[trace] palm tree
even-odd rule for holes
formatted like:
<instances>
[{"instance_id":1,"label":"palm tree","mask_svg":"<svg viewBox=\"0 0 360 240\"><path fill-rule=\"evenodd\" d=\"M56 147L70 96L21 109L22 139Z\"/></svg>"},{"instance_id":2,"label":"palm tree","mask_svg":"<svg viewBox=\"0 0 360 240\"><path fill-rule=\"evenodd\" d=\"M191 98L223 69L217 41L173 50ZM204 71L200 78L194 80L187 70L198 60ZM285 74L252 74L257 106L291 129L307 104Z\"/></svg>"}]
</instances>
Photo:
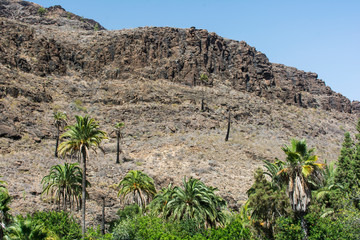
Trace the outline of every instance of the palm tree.
<instances>
[{"instance_id":1,"label":"palm tree","mask_svg":"<svg viewBox=\"0 0 360 240\"><path fill-rule=\"evenodd\" d=\"M271 180L270 182L272 187L279 190L280 189L281 189L286 180L283 175L279 175L278 173L283 169L285 163L277 159L273 162L271 162L267 160L264 160L264 167L265 167L267 171L264 172L265 175L269 176Z\"/></svg>"},{"instance_id":2,"label":"palm tree","mask_svg":"<svg viewBox=\"0 0 360 240\"><path fill-rule=\"evenodd\" d=\"M120 182L118 186L120 189L117 195L123 200L132 193L132 200L144 209L145 209L147 203L148 203L152 200L156 193L154 182L152 178L140 171L134 170L130 170L126 175Z\"/></svg>"},{"instance_id":3,"label":"palm tree","mask_svg":"<svg viewBox=\"0 0 360 240\"><path fill-rule=\"evenodd\" d=\"M120 151L121 153L120 144L120 140L122 136L121 131L121 129L126 125L122 122L118 122L120 123L116 123L114 127L115 127L115 131L117 136L117 154L116 163L119 164L120 162Z\"/></svg>"},{"instance_id":4,"label":"palm tree","mask_svg":"<svg viewBox=\"0 0 360 240\"><path fill-rule=\"evenodd\" d=\"M213 192L218 189L210 187L207 187L204 183L197 179L191 178L187 181L184 176L183 184L183 188L177 187L174 188L174 192L171 196L171 200L167 204L166 208L164 210L164 216L169 219L178 220L189 219L193 219L199 223L204 222L208 226L214 227L217 223L223 226L226 224L226 219L225 215L223 211L226 206L226 202L221 198Z\"/></svg>"},{"instance_id":5,"label":"palm tree","mask_svg":"<svg viewBox=\"0 0 360 240\"><path fill-rule=\"evenodd\" d=\"M30 219L24 219L20 214L20 216L16 218L13 224L9 227L7 229L5 237L5 240L30 240L34 239L39 240L43 240L47 239L48 235L48 233L45 228L42 224L38 224Z\"/></svg>"},{"instance_id":6,"label":"palm tree","mask_svg":"<svg viewBox=\"0 0 360 240\"><path fill-rule=\"evenodd\" d=\"M83 163L83 167L82 190L82 220L83 224L82 226L82 230L83 236L86 232L85 223L86 199L86 163L89 156L89 150L92 149L96 152L96 148L100 148L99 146L102 140L106 138L106 132L99 130L99 125L94 119L87 116L83 117L79 116L75 116L76 120L76 124L66 127L67 131L60 138L66 138L66 141L62 142L59 147L59 153L62 154L77 152L82 153Z\"/></svg>"},{"instance_id":7,"label":"palm tree","mask_svg":"<svg viewBox=\"0 0 360 240\"><path fill-rule=\"evenodd\" d=\"M286 145L282 149L285 153L287 155L286 160L283 165L283 169L278 172L278 174L283 176L287 181L287 193L290 200L290 203L293 210L301 219L301 225L304 232L304 239L307 239L307 229L304 217L311 200L311 191L309 185L309 181L310 177L314 175L319 174L320 170L323 168L324 164L315 163L318 159L317 155L312 155L315 150L314 148L310 149L307 148L306 139L301 140L291 139L291 145Z\"/></svg>"},{"instance_id":8,"label":"palm tree","mask_svg":"<svg viewBox=\"0 0 360 240\"><path fill-rule=\"evenodd\" d=\"M59 206L60 211L61 201L63 202L63 209L66 210L67 208L67 201L69 204L71 209L74 205L75 201L78 207L81 199L82 187L82 182L83 176L82 169L78 165L78 163L66 163L63 165L58 165L52 166L50 170L50 174L44 177L41 182L43 185L43 194L51 194L51 197L57 199ZM85 186L89 187L90 183L87 181Z\"/></svg>"},{"instance_id":9,"label":"palm tree","mask_svg":"<svg viewBox=\"0 0 360 240\"><path fill-rule=\"evenodd\" d=\"M55 152L55 157L58 157L58 149L60 133L60 127L65 125L66 124L67 116L65 113L58 111L53 113L53 117L55 122L55 125L57 129L56 141Z\"/></svg>"},{"instance_id":10,"label":"palm tree","mask_svg":"<svg viewBox=\"0 0 360 240\"><path fill-rule=\"evenodd\" d=\"M172 184L171 182L167 187L162 188L161 191L156 194L154 198L149 205L150 212L158 216L163 216L163 214L167 205L168 202L172 199L174 192L174 188Z\"/></svg>"},{"instance_id":11,"label":"palm tree","mask_svg":"<svg viewBox=\"0 0 360 240\"><path fill-rule=\"evenodd\" d=\"M200 80L199 78L201 84L203 85L202 93L201 106L201 111L205 111L204 101L205 95L205 87L208 82L208 76L205 74L201 74L200 76Z\"/></svg>"}]
</instances>

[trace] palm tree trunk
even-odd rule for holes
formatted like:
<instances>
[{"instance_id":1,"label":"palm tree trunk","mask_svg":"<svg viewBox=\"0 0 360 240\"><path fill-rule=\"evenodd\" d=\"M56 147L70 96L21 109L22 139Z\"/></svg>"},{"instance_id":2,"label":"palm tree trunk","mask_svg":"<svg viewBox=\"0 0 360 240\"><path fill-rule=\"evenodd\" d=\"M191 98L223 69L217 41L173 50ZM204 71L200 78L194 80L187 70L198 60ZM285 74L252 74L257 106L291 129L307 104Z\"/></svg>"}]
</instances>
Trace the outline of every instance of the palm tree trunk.
<instances>
[{"instance_id":1,"label":"palm tree trunk","mask_svg":"<svg viewBox=\"0 0 360 240\"><path fill-rule=\"evenodd\" d=\"M120 162L120 155L119 157L120 153L120 131L117 131L117 153L116 164L119 164Z\"/></svg>"},{"instance_id":2,"label":"palm tree trunk","mask_svg":"<svg viewBox=\"0 0 360 240\"><path fill-rule=\"evenodd\" d=\"M103 195L102 200L103 200L102 213L102 224L101 226L102 234L105 235L105 198Z\"/></svg>"},{"instance_id":3,"label":"palm tree trunk","mask_svg":"<svg viewBox=\"0 0 360 240\"><path fill-rule=\"evenodd\" d=\"M306 222L304 218L305 214L305 212L300 212L301 227L303 232L303 240L307 240L308 238L308 231Z\"/></svg>"},{"instance_id":4,"label":"palm tree trunk","mask_svg":"<svg viewBox=\"0 0 360 240\"><path fill-rule=\"evenodd\" d=\"M57 131L56 140L55 155L56 159L58 156L58 152L59 138L59 133L60 129L59 131L59 125L57 125Z\"/></svg>"},{"instance_id":5,"label":"palm tree trunk","mask_svg":"<svg viewBox=\"0 0 360 240\"><path fill-rule=\"evenodd\" d=\"M231 115L230 110L229 108L228 120L227 135L226 133L225 141L228 141L229 137L231 122Z\"/></svg>"},{"instance_id":6,"label":"palm tree trunk","mask_svg":"<svg viewBox=\"0 0 360 240\"><path fill-rule=\"evenodd\" d=\"M84 147L82 148L83 162L83 170L82 187L82 232L83 238L85 237L86 229L85 219L86 207L86 164L87 152L86 147Z\"/></svg>"},{"instance_id":7,"label":"palm tree trunk","mask_svg":"<svg viewBox=\"0 0 360 240\"><path fill-rule=\"evenodd\" d=\"M60 202L61 198L61 194L59 191L58 204L58 209L60 212L61 208L61 200Z\"/></svg>"}]
</instances>

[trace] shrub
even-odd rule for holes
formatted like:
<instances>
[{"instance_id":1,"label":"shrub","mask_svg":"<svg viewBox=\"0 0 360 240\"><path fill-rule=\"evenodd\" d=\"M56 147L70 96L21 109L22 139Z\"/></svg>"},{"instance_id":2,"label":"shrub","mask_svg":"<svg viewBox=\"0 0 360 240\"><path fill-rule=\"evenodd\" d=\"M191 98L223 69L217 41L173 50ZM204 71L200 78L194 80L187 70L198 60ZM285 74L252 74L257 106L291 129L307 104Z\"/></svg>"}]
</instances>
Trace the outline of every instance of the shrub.
<instances>
[{"instance_id":1,"label":"shrub","mask_svg":"<svg viewBox=\"0 0 360 240\"><path fill-rule=\"evenodd\" d=\"M208 239L223 239L221 240L230 239L239 239L237 240L246 239L251 239L251 233L250 228L245 226L241 220L242 219L238 218L232 222L224 228L212 229L210 231L210 235Z\"/></svg>"},{"instance_id":2,"label":"shrub","mask_svg":"<svg viewBox=\"0 0 360 240\"><path fill-rule=\"evenodd\" d=\"M46 14L47 10L45 8L41 7L38 9L38 13L40 16L44 16Z\"/></svg>"},{"instance_id":3,"label":"shrub","mask_svg":"<svg viewBox=\"0 0 360 240\"><path fill-rule=\"evenodd\" d=\"M83 239L88 240L112 240L113 238L113 237L111 233L107 233L104 235L103 236L99 226L95 229L96 228L88 228L87 230L86 237Z\"/></svg>"},{"instance_id":4,"label":"shrub","mask_svg":"<svg viewBox=\"0 0 360 240\"><path fill-rule=\"evenodd\" d=\"M360 239L360 223L359 212L355 211L346 210L338 213L334 216L322 217L315 213L311 213L306 216L306 219L308 223L309 231L309 240L317 240L324 239L335 240L356 239Z\"/></svg>"},{"instance_id":5,"label":"shrub","mask_svg":"<svg viewBox=\"0 0 360 240\"><path fill-rule=\"evenodd\" d=\"M81 233L80 226L72 216L67 212L62 212L51 211L49 212L36 212L32 215L28 215L26 219L29 219L45 226L47 230L52 232L59 236L61 240L66 240L81 239Z\"/></svg>"},{"instance_id":6,"label":"shrub","mask_svg":"<svg viewBox=\"0 0 360 240\"><path fill-rule=\"evenodd\" d=\"M274 238L278 240L290 240L288 239L295 240L299 240L303 239L303 236L300 222L299 221L295 221L291 218L279 217L276 221L276 223L274 227Z\"/></svg>"}]
</instances>

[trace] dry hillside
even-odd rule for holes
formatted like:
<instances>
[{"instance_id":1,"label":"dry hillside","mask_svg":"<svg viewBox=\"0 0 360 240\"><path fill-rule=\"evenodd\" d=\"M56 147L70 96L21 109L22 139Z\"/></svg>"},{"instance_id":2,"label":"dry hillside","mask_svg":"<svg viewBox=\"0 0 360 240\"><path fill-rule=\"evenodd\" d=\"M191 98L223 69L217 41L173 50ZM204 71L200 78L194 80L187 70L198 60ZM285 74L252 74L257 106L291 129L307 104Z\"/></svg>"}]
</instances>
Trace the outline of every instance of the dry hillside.
<instances>
[{"instance_id":1,"label":"dry hillside","mask_svg":"<svg viewBox=\"0 0 360 240\"><path fill-rule=\"evenodd\" d=\"M42 187L40 182L52 165L77 160L53 158L56 132L52 116L54 111L65 111L70 118L69 124L74 123L74 116L87 114L99 121L102 128L110 134L116 121L125 121L122 143L122 164L115 164L116 148L116 136L112 133L103 144L106 153L91 153L88 173L91 184L88 211L90 224L97 224L101 214L100 208L101 196L106 195L109 221L120 205L117 196L116 185L130 169L141 170L154 178L158 189L172 182L179 185L184 176L199 178L209 185L217 187L221 196L228 200L230 206L236 208L246 199L246 190L251 186L254 170L261 166L264 159L284 158L281 147L295 137L307 139L309 146L316 148L321 160L333 161L337 159L345 130L355 132L355 126L360 110L359 102L351 102L341 94L333 92L315 73L307 73L294 68L269 62L266 56L244 42L226 39L202 29L144 28L114 31L107 31L96 22L67 12L59 6L49 8L44 16L38 13L39 5L24 1L0 0L0 173L7 182L10 193L13 197L12 214L55 208L41 197ZM232 115L230 139L225 142L228 109ZM199 77L201 73L208 75L210 81L201 84ZM206 111L199 109L204 95Z\"/></svg>"}]
</instances>

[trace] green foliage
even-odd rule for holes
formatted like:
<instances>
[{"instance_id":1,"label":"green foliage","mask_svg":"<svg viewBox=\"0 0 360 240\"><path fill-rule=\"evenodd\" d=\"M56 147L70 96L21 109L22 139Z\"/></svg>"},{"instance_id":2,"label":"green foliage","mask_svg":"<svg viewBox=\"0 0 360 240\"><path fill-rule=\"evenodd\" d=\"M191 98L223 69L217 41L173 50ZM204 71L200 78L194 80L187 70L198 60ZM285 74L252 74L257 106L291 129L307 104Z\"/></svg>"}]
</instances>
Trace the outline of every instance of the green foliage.
<instances>
[{"instance_id":1,"label":"green foliage","mask_svg":"<svg viewBox=\"0 0 360 240\"><path fill-rule=\"evenodd\" d=\"M335 240L356 239L360 239L360 229L359 212L353 210L339 211L335 216L327 217L322 217L315 213L311 213L306 216L309 228L309 240L320 240L324 239Z\"/></svg>"},{"instance_id":2,"label":"green foliage","mask_svg":"<svg viewBox=\"0 0 360 240\"><path fill-rule=\"evenodd\" d=\"M171 195L171 199L164 208L163 216L168 219L175 220L193 219L199 223L204 222L207 226L214 227L218 225L225 226L227 222L227 218L224 211L226 208L226 202L222 198L215 194L216 188L206 186L204 183L197 179L190 178L188 182L184 176L183 184L183 188L175 186Z\"/></svg>"},{"instance_id":3,"label":"green foliage","mask_svg":"<svg viewBox=\"0 0 360 240\"><path fill-rule=\"evenodd\" d=\"M119 130L125 126L126 125L122 122L119 122L115 124L114 128L117 130Z\"/></svg>"},{"instance_id":4,"label":"green foliage","mask_svg":"<svg viewBox=\"0 0 360 240\"><path fill-rule=\"evenodd\" d=\"M44 177L41 182L43 185L43 190L42 194L49 194L50 192L51 197L57 201L60 207L61 202L63 203L63 207L66 211L67 205L69 203L70 208L75 206L75 202L78 207L81 200L82 186L82 179L83 175L82 170L78 165L78 163L66 163L63 165L58 165L52 166L50 170L50 174ZM87 186L90 186L90 184L87 180Z\"/></svg>"},{"instance_id":5,"label":"green foliage","mask_svg":"<svg viewBox=\"0 0 360 240\"><path fill-rule=\"evenodd\" d=\"M20 215L16 217L14 222L7 228L6 227L5 236L5 240L28 240L33 239L40 240L44 240L53 234L50 233L46 230L44 225L30 219L25 219Z\"/></svg>"},{"instance_id":6,"label":"green foliage","mask_svg":"<svg viewBox=\"0 0 360 240\"><path fill-rule=\"evenodd\" d=\"M300 223L299 221L295 221L291 218L290 218L281 217L276 220L276 224L274 228L274 239L279 240L301 240L303 239L303 235Z\"/></svg>"},{"instance_id":7,"label":"green foliage","mask_svg":"<svg viewBox=\"0 0 360 240\"><path fill-rule=\"evenodd\" d=\"M314 148L308 149L307 144L305 139L301 140L292 139L290 145L286 145L282 149L286 155L286 160L283 169L277 173L283 175L283 177L287 179L287 191L291 206L294 211L298 213L302 213L306 212L311 199L311 190L309 184L309 180L314 178L319 175L322 168L323 168L324 164L315 163L318 159L318 157L312 153L316 150Z\"/></svg>"},{"instance_id":8,"label":"green foliage","mask_svg":"<svg viewBox=\"0 0 360 240\"><path fill-rule=\"evenodd\" d=\"M6 187L6 182L1 180L0 181L0 240L3 236L3 229L5 229L10 222L10 221L12 217L9 212L10 210L9 203L10 205L11 199L11 198Z\"/></svg>"},{"instance_id":9,"label":"green foliage","mask_svg":"<svg viewBox=\"0 0 360 240\"><path fill-rule=\"evenodd\" d=\"M83 106L83 102L81 100L77 99L74 101L75 108L79 111L85 112L86 114L87 110L86 107Z\"/></svg>"},{"instance_id":10,"label":"green foliage","mask_svg":"<svg viewBox=\"0 0 360 240\"><path fill-rule=\"evenodd\" d=\"M96 228L88 228L87 231L86 235L84 239L87 240L112 240L114 239L112 233L107 233L104 235L103 236L99 226L95 229Z\"/></svg>"},{"instance_id":11,"label":"green foliage","mask_svg":"<svg viewBox=\"0 0 360 240\"><path fill-rule=\"evenodd\" d=\"M285 163L276 159L273 163L267 160L264 160L264 166L266 169L267 170L264 174L270 177L271 181L270 182L272 186L273 187L277 189L281 189L284 185L286 182L286 180L283 174L278 174L284 167Z\"/></svg>"},{"instance_id":12,"label":"green foliage","mask_svg":"<svg viewBox=\"0 0 360 240\"><path fill-rule=\"evenodd\" d=\"M53 113L53 117L55 122L55 125L58 126L66 122L67 118L67 117L66 113L59 111Z\"/></svg>"},{"instance_id":13,"label":"green foliage","mask_svg":"<svg viewBox=\"0 0 360 240\"><path fill-rule=\"evenodd\" d=\"M36 222L37 224L44 225L48 231L55 233L61 240L66 240L81 239L81 235L80 226L76 221L73 216L72 216L67 212L62 212L51 211L49 212L35 212L32 216L28 215L27 218L31 220L32 222Z\"/></svg>"},{"instance_id":14,"label":"green foliage","mask_svg":"<svg viewBox=\"0 0 360 240\"><path fill-rule=\"evenodd\" d=\"M208 76L207 75L203 73L203 74L200 75L200 79L199 79L201 84L204 85L206 85L208 82Z\"/></svg>"},{"instance_id":15,"label":"green foliage","mask_svg":"<svg viewBox=\"0 0 360 240\"><path fill-rule=\"evenodd\" d=\"M218 228L206 229L197 222L192 219L183 220L179 221L167 222L163 219L155 216L141 216L139 215L134 218L129 218L119 223L113 231L113 237L115 240L140 239L148 240L149 239L164 239L181 240L185 239L190 240L204 240L209 239L214 240L237 239L251 239L251 232L249 228L245 226L245 225L240 217L238 217L224 228Z\"/></svg>"},{"instance_id":16,"label":"green foliage","mask_svg":"<svg viewBox=\"0 0 360 240\"><path fill-rule=\"evenodd\" d=\"M100 30L99 25L97 22L94 27L94 31L99 31Z\"/></svg>"},{"instance_id":17,"label":"green foliage","mask_svg":"<svg viewBox=\"0 0 360 240\"><path fill-rule=\"evenodd\" d=\"M117 195L124 201L128 195L128 201L130 197L136 203L140 206L145 209L147 203L148 203L152 200L156 193L155 185L154 184L154 180L141 171L131 170L126 175L120 182L118 186L120 189Z\"/></svg>"},{"instance_id":18,"label":"green foliage","mask_svg":"<svg viewBox=\"0 0 360 240\"><path fill-rule=\"evenodd\" d=\"M280 190L268 181L266 179L264 173L262 169L258 168L255 174L255 181L251 188L248 191L248 206L251 210L252 214L251 215L253 226L259 235L272 236L273 234L272 230L274 225L277 218L281 216L290 216L292 212L289 201L288 197L286 195L284 188Z\"/></svg>"},{"instance_id":19,"label":"green foliage","mask_svg":"<svg viewBox=\"0 0 360 240\"><path fill-rule=\"evenodd\" d=\"M356 182L356 171L354 168L354 152L355 154L354 144L352 140L349 132L346 132L344 136L344 140L339 158L338 159L336 176L335 177L336 182L341 185L346 189L350 189Z\"/></svg>"},{"instance_id":20,"label":"green foliage","mask_svg":"<svg viewBox=\"0 0 360 240\"><path fill-rule=\"evenodd\" d=\"M76 124L72 125L66 127L67 131L60 137L66 139L66 141L62 142L59 147L59 153L61 154L77 152L80 152L86 155L86 153L91 147L95 151L99 146L102 140L107 138L104 131L99 130L99 124L93 118L89 118L89 116L82 117L80 116L75 116L76 120Z\"/></svg>"},{"instance_id":21,"label":"green foliage","mask_svg":"<svg viewBox=\"0 0 360 240\"><path fill-rule=\"evenodd\" d=\"M119 215L119 220L120 222L129 218L131 218L131 219L135 217L141 213L141 208L136 204L132 204L124 207L124 209L119 209L117 212L118 217Z\"/></svg>"},{"instance_id":22,"label":"green foliage","mask_svg":"<svg viewBox=\"0 0 360 240\"><path fill-rule=\"evenodd\" d=\"M41 7L38 9L38 13L40 16L44 16L47 12L47 10L45 8Z\"/></svg>"},{"instance_id":23,"label":"green foliage","mask_svg":"<svg viewBox=\"0 0 360 240\"><path fill-rule=\"evenodd\" d=\"M149 206L149 208L152 214L154 214L157 216L163 216L163 214L168 202L171 200L174 193L174 188L172 185L172 183L170 183L166 188L162 188L162 190L156 194L154 198L151 202Z\"/></svg>"},{"instance_id":24,"label":"green foliage","mask_svg":"<svg viewBox=\"0 0 360 240\"><path fill-rule=\"evenodd\" d=\"M245 225L241 219L242 218L237 218L224 228L211 229L210 232L208 239L220 240L233 239L241 240L242 239L246 240L251 238L251 233L250 228Z\"/></svg>"},{"instance_id":25,"label":"green foliage","mask_svg":"<svg viewBox=\"0 0 360 240\"><path fill-rule=\"evenodd\" d=\"M178 239L176 240L185 239L208 239L203 236L202 233L205 233L205 230L200 228L198 224L191 220L185 221L166 222L162 219L154 216L138 216L134 218L129 218L119 223L115 228L113 232L113 237L115 240L140 239L148 240L163 239Z\"/></svg>"}]
</instances>

